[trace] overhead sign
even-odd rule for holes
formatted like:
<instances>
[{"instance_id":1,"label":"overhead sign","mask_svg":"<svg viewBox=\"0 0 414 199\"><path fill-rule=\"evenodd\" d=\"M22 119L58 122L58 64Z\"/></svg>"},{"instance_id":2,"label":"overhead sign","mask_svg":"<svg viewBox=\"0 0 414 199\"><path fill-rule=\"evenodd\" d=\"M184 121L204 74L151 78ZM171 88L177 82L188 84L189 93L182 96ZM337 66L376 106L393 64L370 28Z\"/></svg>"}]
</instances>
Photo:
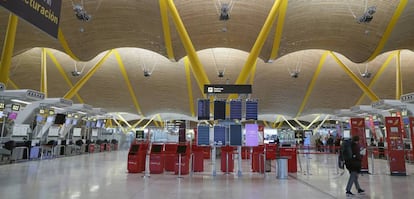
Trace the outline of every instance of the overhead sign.
<instances>
[{"instance_id":1,"label":"overhead sign","mask_svg":"<svg viewBox=\"0 0 414 199\"><path fill-rule=\"evenodd\" d=\"M239 85L221 84L212 84L208 85L204 85L204 93L207 94L248 94L252 93L252 86L250 85Z\"/></svg>"},{"instance_id":2,"label":"overhead sign","mask_svg":"<svg viewBox=\"0 0 414 199\"><path fill-rule=\"evenodd\" d=\"M414 93L407 93L409 94L402 95L400 98L401 101L404 102L413 102L414 100Z\"/></svg>"},{"instance_id":3,"label":"overhead sign","mask_svg":"<svg viewBox=\"0 0 414 199\"><path fill-rule=\"evenodd\" d=\"M0 5L37 27L53 37L56 38L58 37L58 30L60 18L61 4L61 0L0 0Z\"/></svg>"}]
</instances>

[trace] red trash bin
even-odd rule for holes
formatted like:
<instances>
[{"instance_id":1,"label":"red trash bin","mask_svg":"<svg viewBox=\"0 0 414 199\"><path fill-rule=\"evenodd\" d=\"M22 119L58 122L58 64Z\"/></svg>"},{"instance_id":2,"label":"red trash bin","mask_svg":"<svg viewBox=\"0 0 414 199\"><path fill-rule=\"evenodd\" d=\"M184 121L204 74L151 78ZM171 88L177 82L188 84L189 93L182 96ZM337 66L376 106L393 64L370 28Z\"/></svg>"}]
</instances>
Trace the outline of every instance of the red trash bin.
<instances>
[{"instance_id":1,"label":"red trash bin","mask_svg":"<svg viewBox=\"0 0 414 199\"><path fill-rule=\"evenodd\" d=\"M221 171L224 172L233 172L234 170L234 162L233 155L234 147L230 146L223 146L225 147L221 147Z\"/></svg>"}]
</instances>

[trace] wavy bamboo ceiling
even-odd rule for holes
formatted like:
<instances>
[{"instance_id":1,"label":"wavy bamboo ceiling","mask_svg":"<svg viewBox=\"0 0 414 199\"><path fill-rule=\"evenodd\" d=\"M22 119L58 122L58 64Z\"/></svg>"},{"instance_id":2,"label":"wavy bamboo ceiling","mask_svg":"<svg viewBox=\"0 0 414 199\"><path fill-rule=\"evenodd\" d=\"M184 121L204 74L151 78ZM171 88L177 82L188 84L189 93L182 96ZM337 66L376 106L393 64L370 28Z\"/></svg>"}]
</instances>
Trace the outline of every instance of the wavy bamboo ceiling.
<instances>
[{"instance_id":1,"label":"wavy bamboo ceiling","mask_svg":"<svg viewBox=\"0 0 414 199\"><path fill-rule=\"evenodd\" d=\"M413 66L414 28L414 1L402 1L367 0L367 5L361 0L289 0L286 8L282 5L259 54L255 73L246 81L254 83L251 97L260 99L259 112L261 119L274 121L278 114L292 117L323 113L332 113L337 109L345 109L358 104L370 104L372 100L366 97L359 100L364 92L347 74L333 57L337 56L367 87L380 99L396 99L396 50L400 50L402 93L414 92ZM197 74L191 71L189 93L183 59L187 54L176 28L171 12L167 12L171 38L173 57L169 59L164 39L165 33L163 28L159 1L155 0L84 0L84 8L92 17L90 21L80 21L75 17L72 3L78 3L82 0L64 1L60 21L60 28L73 56L69 57L70 52L62 47L60 40L54 39L20 19L18 24L8 87L39 89L42 48L47 48L48 97L62 97L72 88L65 80L65 75L73 86L106 54L110 52L100 67L72 99L75 103L82 102L116 112L141 113L148 117L158 113L168 113L163 117L194 116L190 106L195 104L196 100L203 97L195 78ZM235 0L228 22L220 21L215 0L174 0L175 5L210 83L234 83L241 72L274 3L272 0ZM4 44L9 12L0 7L0 43ZM360 17L368 6L377 6L371 23L357 23L353 15ZM79 70L84 67L84 71L78 78L71 75L76 65ZM297 69L301 70L298 78L291 78L289 73ZM371 78L362 78L360 74L367 69L372 74ZM150 77L144 77L143 69L154 70ZM216 76L219 70L226 71L223 79ZM281 42L277 45L273 44L278 35ZM276 57L272 57L272 51L277 50ZM124 66L126 76L121 72ZM63 75L59 70L59 65L63 70Z\"/></svg>"}]
</instances>

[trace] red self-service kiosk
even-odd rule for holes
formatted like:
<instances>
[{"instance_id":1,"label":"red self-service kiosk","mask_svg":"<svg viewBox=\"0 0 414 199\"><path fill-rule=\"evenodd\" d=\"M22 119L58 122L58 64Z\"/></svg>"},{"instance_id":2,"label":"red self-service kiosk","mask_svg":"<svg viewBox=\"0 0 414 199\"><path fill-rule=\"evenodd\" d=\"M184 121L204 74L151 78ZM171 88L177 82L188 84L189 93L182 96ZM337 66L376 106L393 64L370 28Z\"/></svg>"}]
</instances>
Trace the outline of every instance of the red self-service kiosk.
<instances>
[{"instance_id":1,"label":"red self-service kiosk","mask_svg":"<svg viewBox=\"0 0 414 199\"><path fill-rule=\"evenodd\" d=\"M234 170L234 163L233 154L235 147L229 146L225 146L221 147L221 171L224 172L228 173L229 172L233 172Z\"/></svg>"},{"instance_id":2,"label":"red self-service kiosk","mask_svg":"<svg viewBox=\"0 0 414 199\"><path fill-rule=\"evenodd\" d=\"M165 171L169 171L174 172L175 170L175 165L177 153L177 150L178 144L174 143L167 143L166 145L165 143L165 148L163 154L164 152L164 159L165 165L164 163Z\"/></svg>"},{"instance_id":3,"label":"red self-service kiosk","mask_svg":"<svg viewBox=\"0 0 414 199\"><path fill-rule=\"evenodd\" d=\"M154 144L151 146L150 161L150 173L153 174L159 174L164 172L164 155L163 153L164 149L164 145L162 144Z\"/></svg>"},{"instance_id":4,"label":"red self-service kiosk","mask_svg":"<svg viewBox=\"0 0 414 199\"><path fill-rule=\"evenodd\" d=\"M351 136L359 136L360 140L359 143L360 147L367 148L366 134L365 131L365 119L363 118L351 118L350 121L350 130ZM362 156L361 168L361 172L369 173L368 172L368 157L369 156L366 155Z\"/></svg>"},{"instance_id":5,"label":"red self-service kiosk","mask_svg":"<svg viewBox=\"0 0 414 199\"><path fill-rule=\"evenodd\" d=\"M411 150L408 157L409 160L412 161L414 160L414 117L409 117L409 124L410 132L409 130L410 134L411 142L412 145Z\"/></svg>"},{"instance_id":6,"label":"red self-service kiosk","mask_svg":"<svg viewBox=\"0 0 414 199\"><path fill-rule=\"evenodd\" d=\"M139 173L145 170L145 161L148 144L146 143L134 143L132 144L131 144L128 155L128 161L127 168L129 173Z\"/></svg>"},{"instance_id":7,"label":"red self-service kiosk","mask_svg":"<svg viewBox=\"0 0 414 199\"><path fill-rule=\"evenodd\" d=\"M402 137L402 131L400 122L401 118L399 117L385 117L385 125L387 134L386 141L387 139L388 151L388 155L389 155L388 159L390 166L390 171L391 175L395 175L404 176L406 175L405 161L404 154L404 145Z\"/></svg>"},{"instance_id":8,"label":"red self-service kiosk","mask_svg":"<svg viewBox=\"0 0 414 199\"><path fill-rule=\"evenodd\" d=\"M175 174L178 174L185 175L189 173L189 168L190 150L190 146L188 145L181 145L181 144L177 146L176 156L175 167Z\"/></svg>"},{"instance_id":9,"label":"red self-service kiosk","mask_svg":"<svg viewBox=\"0 0 414 199\"><path fill-rule=\"evenodd\" d=\"M201 147L193 145L192 147L193 157L193 171L196 172L203 172L204 170L204 152L203 147Z\"/></svg>"}]
</instances>

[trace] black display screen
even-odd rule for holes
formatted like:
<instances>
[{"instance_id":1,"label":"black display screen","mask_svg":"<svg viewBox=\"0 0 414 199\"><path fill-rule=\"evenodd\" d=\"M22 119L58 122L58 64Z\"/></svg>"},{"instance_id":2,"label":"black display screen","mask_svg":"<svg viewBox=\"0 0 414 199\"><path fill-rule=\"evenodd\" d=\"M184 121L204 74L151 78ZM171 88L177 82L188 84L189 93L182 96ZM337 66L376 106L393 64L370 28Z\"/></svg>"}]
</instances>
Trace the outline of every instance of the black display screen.
<instances>
[{"instance_id":1,"label":"black display screen","mask_svg":"<svg viewBox=\"0 0 414 199\"><path fill-rule=\"evenodd\" d=\"M226 101L219 100L215 100L217 101L214 101L214 120L225 120L226 112Z\"/></svg>"},{"instance_id":2,"label":"black display screen","mask_svg":"<svg viewBox=\"0 0 414 199\"><path fill-rule=\"evenodd\" d=\"M161 153L162 151L163 145L152 145L151 152L152 153Z\"/></svg>"},{"instance_id":3,"label":"black display screen","mask_svg":"<svg viewBox=\"0 0 414 199\"><path fill-rule=\"evenodd\" d=\"M134 144L135 145L131 145L131 147L129 153L133 153L134 154L138 152L140 145Z\"/></svg>"},{"instance_id":4,"label":"black display screen","mask_svg":"<svg viewBox=\"0 0 414 199\"><path fill-rule=\"evenodd\" d=\"M56 114L54 123L57 124L64 124L66 119L66 115L64 114Z\"/></svg>"},{"instance_id":5,"label":"black display screen","mask_svg":"<svg viewBox=\"0 0 414 199\"><path fill-rule=\"evenodd\" d=\"M179 145L177 148L177 154L185 154L187 149L187 146L183 145Z\"/></svg>"}]
</instances>

